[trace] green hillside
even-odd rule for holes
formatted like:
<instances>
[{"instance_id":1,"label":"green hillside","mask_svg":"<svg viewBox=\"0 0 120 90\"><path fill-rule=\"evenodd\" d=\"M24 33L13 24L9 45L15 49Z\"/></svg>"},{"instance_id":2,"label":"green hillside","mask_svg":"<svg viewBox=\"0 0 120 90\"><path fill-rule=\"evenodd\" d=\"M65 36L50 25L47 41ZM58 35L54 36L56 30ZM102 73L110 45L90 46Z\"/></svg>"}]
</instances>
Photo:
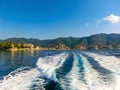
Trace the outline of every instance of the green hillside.
<instances>
[{"instance_id":1,"label":"green hillside","mask_svg":"<svg viewBox=\"0 0 120 90\"><path fill-rule=\"evenodd\" d=\"M77 37L79 38L71 37L67 37L59 38L48 40L42 40L30 38L31 39L21 38L9 38L5 40L0 40L0 42L6 42L10 43L19 44L30 43L36 45L34 46L39 46L49 48L53 48L60 45L64 45L64 47L69 47L71 49L83 49L81 48L86 49L119 49L120 47L120 34L105 34L101 33L103 34L98 34L86 37Z\"/></svg>"}]
</instances>

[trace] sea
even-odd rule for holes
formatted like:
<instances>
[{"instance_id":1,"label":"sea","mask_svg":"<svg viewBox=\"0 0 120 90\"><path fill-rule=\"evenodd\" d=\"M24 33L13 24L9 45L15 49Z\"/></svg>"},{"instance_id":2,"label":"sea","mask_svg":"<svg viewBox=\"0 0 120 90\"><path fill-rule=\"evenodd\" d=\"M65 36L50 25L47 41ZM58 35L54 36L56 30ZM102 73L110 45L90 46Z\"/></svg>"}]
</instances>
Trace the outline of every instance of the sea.
<instances>
[{"instance_id":1,"label":"sea","mask_svg":"<svg viewBox=\"0 0 120 90\"><path fill-rule=\"evenodd\" d=\"M0 51L0 90L120 90L120 52L119 50L115 50L111 51L109 50L93 51L89 51L69 50L67 51L63 50L59 50L53 51L55 50L49 51L50 50L43 51L28 50L24 51Z\"/></svg>"}]
</instances>

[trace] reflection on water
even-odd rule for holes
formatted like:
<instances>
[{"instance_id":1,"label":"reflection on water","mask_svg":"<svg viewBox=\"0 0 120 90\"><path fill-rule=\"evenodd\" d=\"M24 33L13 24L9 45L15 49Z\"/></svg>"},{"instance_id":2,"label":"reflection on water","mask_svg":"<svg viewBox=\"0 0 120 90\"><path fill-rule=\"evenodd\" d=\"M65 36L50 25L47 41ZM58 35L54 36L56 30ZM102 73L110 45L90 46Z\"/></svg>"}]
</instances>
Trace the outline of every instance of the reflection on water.
<instances>
[{"instance_id":1,"label":"reflection on water","mask_svg":"<svg viewBox=\"0 0 120 90\"><path fill-rule=\"evenodd\" d=\"M3 76L7 74L13 70L14 70L20 67L25 66L35 67L35 64L39 56L39 52L41 51L30 50L26 51L28 50L24 51L14 51L4 52L0 52L0 76Z\"/></svg>"},{"instance_id":2,"label":"reflection on water","mask_svg":"<svg viewBox=\"0 0 120 90\"><path fill-rule=\"evenodd\" d=\"M32 68L36 67L36 63L39 57L43 57L47 55L51 55L56 54L62 52L60 51L55 52L57 51L44 51L30 50L21 50L19 51L10 51L2 52L4 51L0 52L0 77L4 76L8 74L12 71L18 68L28 66Z\"/></svg>"},{"instance_id":3,"label":"reflection on water","mask_svg":"<svg viewBox=\"0 0 120 90\"><path fill-rule=\"evenodd\" d=\"M11 63L14 67L15 66L14 63L14 57L15 51L11 51Z\"/></svg>"}]
</instances>

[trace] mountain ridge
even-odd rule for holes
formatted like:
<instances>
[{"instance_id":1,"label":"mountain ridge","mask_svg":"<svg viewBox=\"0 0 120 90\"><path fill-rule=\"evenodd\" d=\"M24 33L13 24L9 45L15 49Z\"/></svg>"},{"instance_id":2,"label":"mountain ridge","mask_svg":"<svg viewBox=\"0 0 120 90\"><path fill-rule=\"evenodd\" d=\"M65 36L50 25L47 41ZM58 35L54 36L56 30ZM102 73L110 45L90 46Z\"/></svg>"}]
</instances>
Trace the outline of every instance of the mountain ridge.
<instances>
[{"instance_id":1,"label":"mountain ridge","mask_svg":"<svg viewBox=\"0 0 120 90\"><path fill-rule=\"evenodd\" d=\"M54 39L50 39L42 40L31 38L9 38L4 40L0 40L0 42L8 42L17 44L22 43L22 44L26 43L30 43L36 45L34 46L39 46L49 48L56 48L56 46L59 50L59 47L66 47L70 49L96 49L103 48L107 47L105 48L110 48L119 47L120 43L120 34L113 33L109 34L101 33L99 34L95 34L90 36L84 37L62 37Z\"/></svg>"}]
</instances>

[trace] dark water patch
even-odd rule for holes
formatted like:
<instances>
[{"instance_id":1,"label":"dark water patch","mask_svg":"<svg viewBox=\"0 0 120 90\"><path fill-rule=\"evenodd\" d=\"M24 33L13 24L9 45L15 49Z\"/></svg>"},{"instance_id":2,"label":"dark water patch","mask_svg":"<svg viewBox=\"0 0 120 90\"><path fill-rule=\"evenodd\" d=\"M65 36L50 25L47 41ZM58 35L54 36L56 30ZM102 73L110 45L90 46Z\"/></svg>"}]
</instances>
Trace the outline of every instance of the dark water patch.
<instances>
[{"instance_id":1,"label":"dark water patch","mask_svg":"<svg viewBox=\"0 0 120 90\"><path fill-rule=\"evenodd\" d=\"M67 75L70 71L72 68L74 59L73 58L73 54L71 53L69 53L69 55L63 64L60 68L56 70L56 75L58 79L63 77Z\"/></svg>"},{"instance_id":2,"label":"dark water patch","mask_svg":"<svg viewBox=\"0 0 120 90\"><path fill-rule=\"evenodd\" d=\"M51 81L44 87L45 89L46 90L63 90L61 86L60 88L60 84L56 82L52 81Z\"/></svg>"},{"instance_id":3,"label":"dark water patch","mask_svg":"<svg viewBox=\"0 0 120 90\"><path fill-rule=\"evenodd\" d=\"M68 57L66 59L63 64L60 68L56 70L56 76L58 80L58 84L57 82L54 86L54 89L48 89L51 90L64 90L61 84L64 82L64 86L70 87L69 86L70 81L66 78L66 76L71 70L73 66L73 60L74 62L73 54L70 52ZM62 83L61 81L62 79ZM68 88L68 90L69 90L69 89Z\"/></svg>"},{"instance_id":4,"label":"dark water patch","mask_svg":"<svg viewBox=\"0 0 120 90\"><path fill-rule=\"evenodd\" d=\"M55 90L55 88L57 84L58 83L53 82L55 81L50 81L52 82L48 82L50 83L44 87L46 90Z\"/></svg>"},{"instance_id":5,"label":"dark water patch","mask_svg":"<svg viewBox=\"0 0 120 90\"><path fill-rule=\"evenodd\" d=\"M86 55L87 54L81 54L86 57L89 63L91 64L92 68L96 70L102 77L100 78L102 78L104 82L110 81L112 78L112 72L109 70L101 66L98 61L95 61L94 58L91 57Z\"/></svg>"}]
</instances>

